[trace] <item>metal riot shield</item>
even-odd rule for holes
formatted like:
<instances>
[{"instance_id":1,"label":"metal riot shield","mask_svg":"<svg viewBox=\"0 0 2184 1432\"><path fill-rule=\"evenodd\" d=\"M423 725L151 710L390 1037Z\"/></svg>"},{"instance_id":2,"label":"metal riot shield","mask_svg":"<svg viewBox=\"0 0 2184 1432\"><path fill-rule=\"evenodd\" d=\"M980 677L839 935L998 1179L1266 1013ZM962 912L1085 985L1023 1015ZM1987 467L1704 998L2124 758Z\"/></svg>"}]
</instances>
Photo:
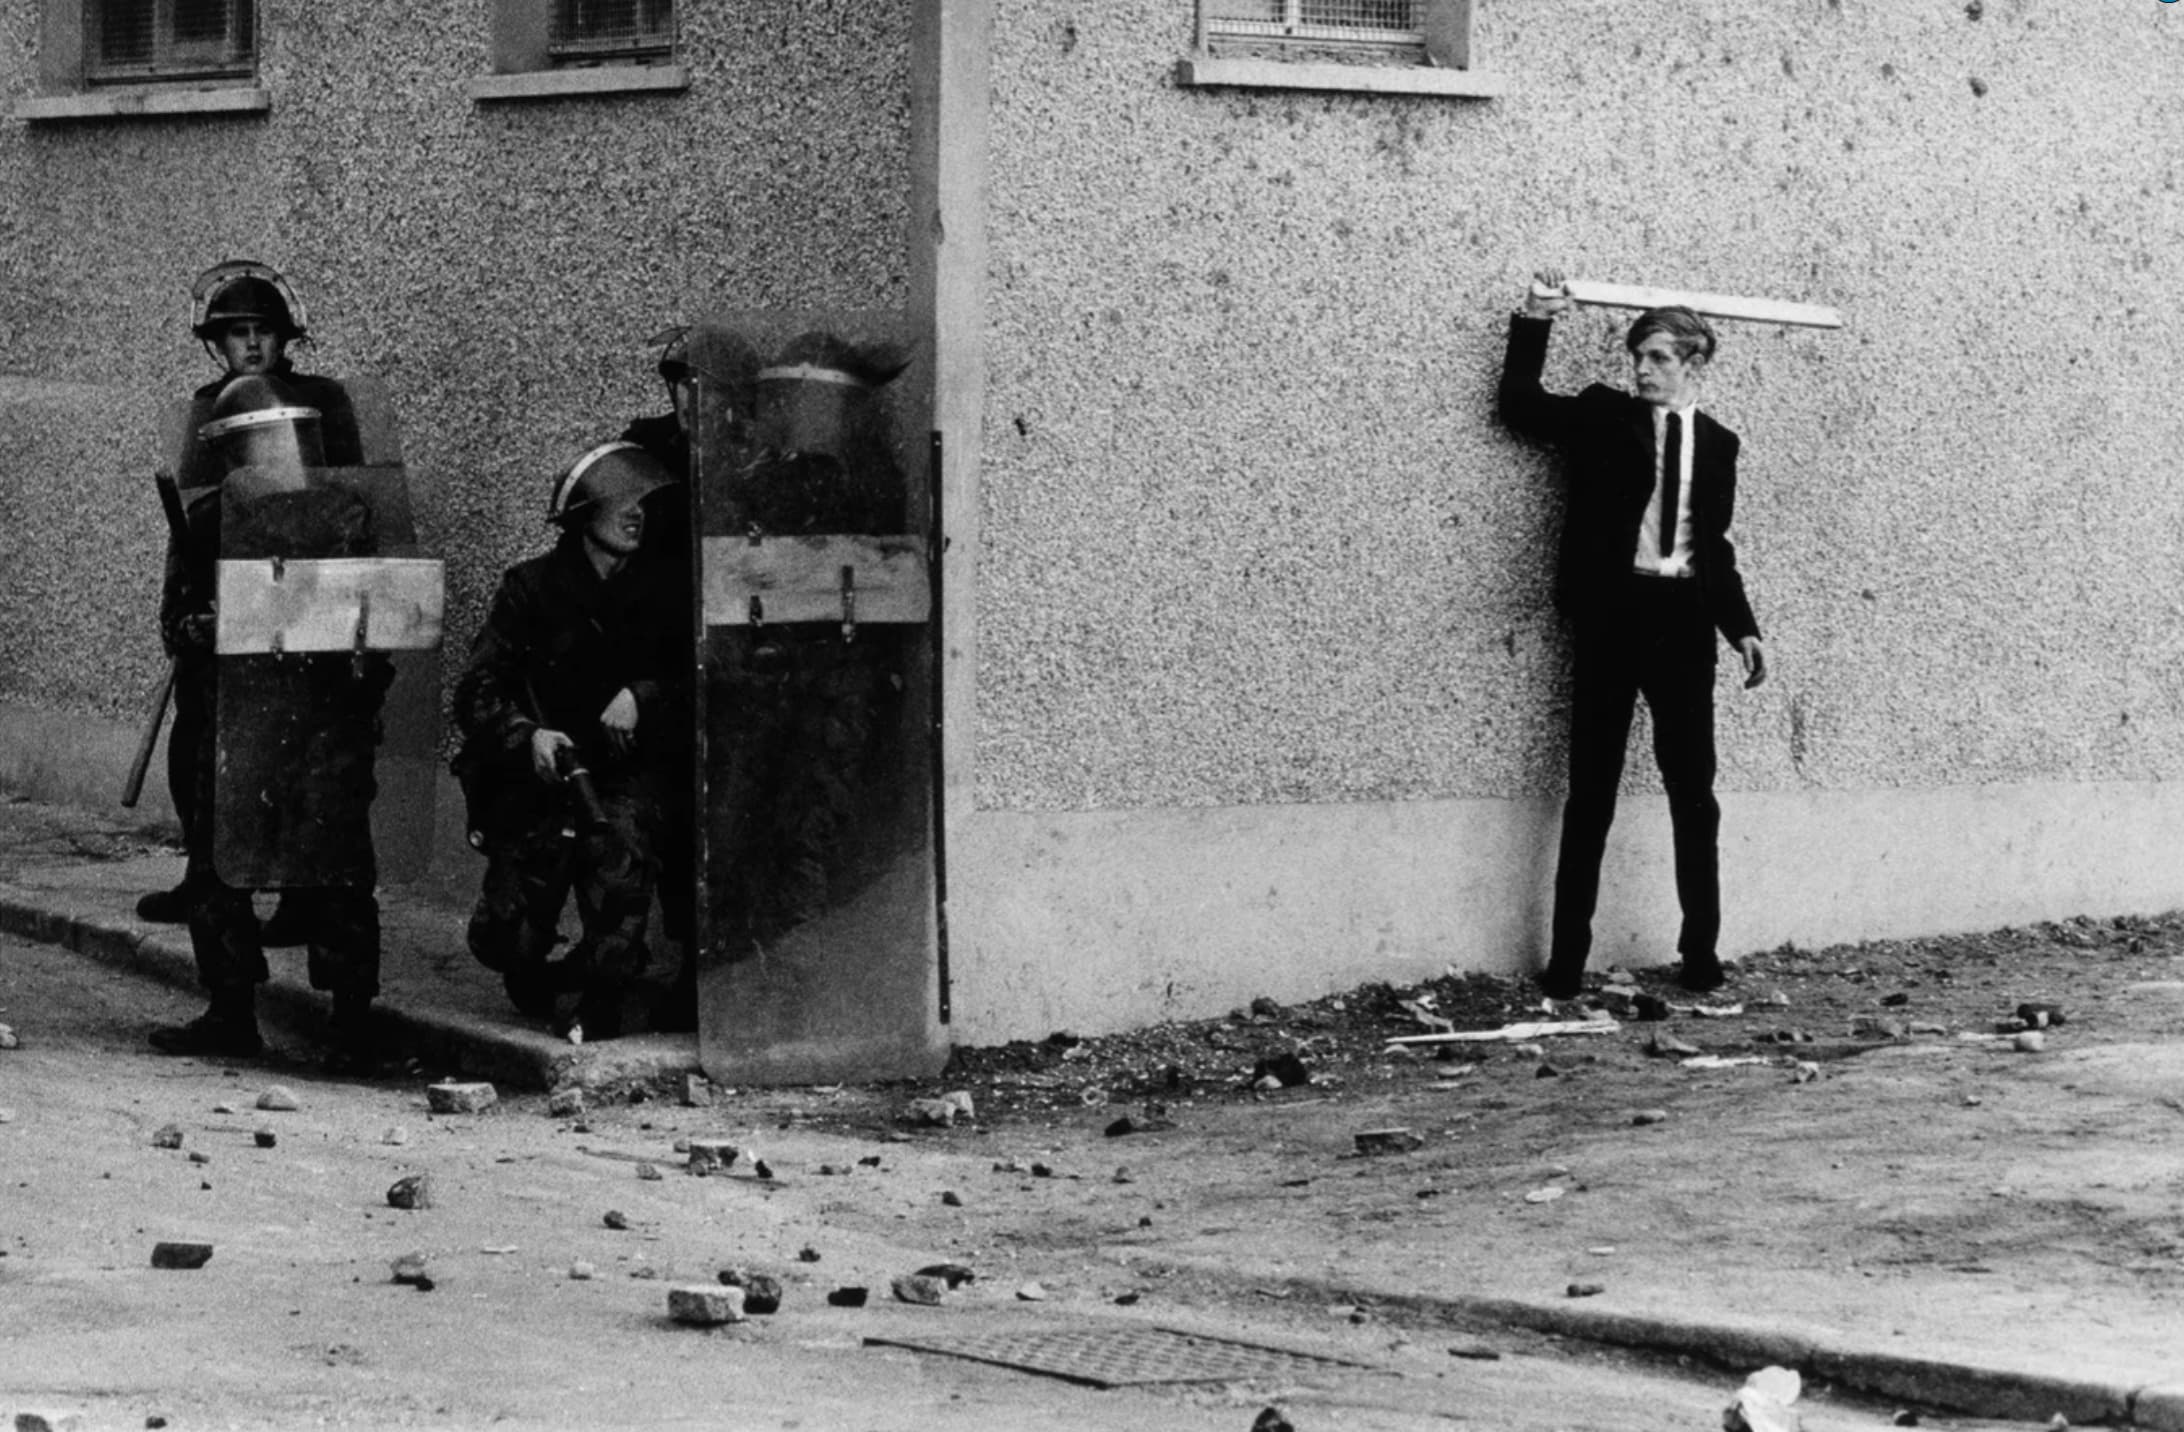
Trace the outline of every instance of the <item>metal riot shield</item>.
<instances>
[{"instance_id":1,"label":"metal riot shield","mask_svg":"<svg viewBox=\"0 0 2184 1432\"><path fill-rule=\"evenodd\" d=\"M360 405L366 457L396 453L395 462L335 467L281 453L244 452L230 434L209 440L226 469L219 479L215 641L217 758L213 787L213 855L220 879L241 889L363 888L420 874L430 848L438 708L438 661L444 594L442 563L420 555L406 478L383 406Z\"/></svg>"},{"instance_id":2,"label":"metal riot shield","mask_svg":"<svg viewBox=\"0 0 2184 1432\"><path fill-rule=\"evenodd\" d=\"M700 1060L712 1076L732 1083L801 1083L936 1073L945 1053L940 1037L933 813L931 585L923 530L931 502L897 448L887 390L904 365L873 326L777 314L693 328L688 349L697 391L690 437L698 513L700 898L698 902Z\"/></svg>"}]
</instances>

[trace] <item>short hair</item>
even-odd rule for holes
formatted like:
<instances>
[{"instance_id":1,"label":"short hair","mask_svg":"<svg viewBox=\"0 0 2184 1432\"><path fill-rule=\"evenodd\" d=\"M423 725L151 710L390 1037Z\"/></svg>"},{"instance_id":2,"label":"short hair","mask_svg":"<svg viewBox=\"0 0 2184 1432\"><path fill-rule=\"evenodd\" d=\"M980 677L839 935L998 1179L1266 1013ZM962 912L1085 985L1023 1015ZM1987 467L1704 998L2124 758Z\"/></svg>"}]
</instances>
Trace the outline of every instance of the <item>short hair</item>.
<instances>
[{"instance_id":1,"label":"short hair","mask_svg":"<svg viewBox=\"0 0 2184 1432\"><path fill-rule=\"evenodd\" d=\"M1687 362L1695 355L1711 360L1718 344L1715 332L1702 316L1693 310L1679 305L1654 308L1641 313L1631 326L1626 337L1626 349L1633 354L1645 340L1656 333L1664 333L1670 338L1679 357Z\"/></svg>"}]
</instances>

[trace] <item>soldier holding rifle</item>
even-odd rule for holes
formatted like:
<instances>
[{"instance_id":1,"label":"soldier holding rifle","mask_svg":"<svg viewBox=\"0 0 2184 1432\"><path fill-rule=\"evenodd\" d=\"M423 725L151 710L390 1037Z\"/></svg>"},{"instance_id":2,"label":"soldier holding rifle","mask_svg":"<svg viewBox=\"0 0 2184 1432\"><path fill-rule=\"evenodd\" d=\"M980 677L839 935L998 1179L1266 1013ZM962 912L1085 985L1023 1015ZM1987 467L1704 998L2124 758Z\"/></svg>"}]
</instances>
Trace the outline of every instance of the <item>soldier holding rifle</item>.
<instances>
[{"instance_id":1,"label":"soldier holding rifle","mask_svg":"<svg viewBox=\"0 0 2184 1432\"><path fill-rule=\"evenodd\" d=\"M646 498L672 482L660 463L635 444L617 441L584 453L554 484L547 519L561 530L554 549L507 570L456 691L455 715L465 739L455 764L468 802L470 839L489 861L467 934L472 954L502 977L516 1008L552 1023L571 1042L613 1037L622 1030L624 997L647 963L646 931L654 889L661 782L685 777L665 764L688 745L675 674L689 664L686 621L673 604L687 601L687 577L669 582L660 565L635 561L647 538ZM561 910L574 891L583 935L563 960L551 960Z\"/></svg>"}]
</instances>

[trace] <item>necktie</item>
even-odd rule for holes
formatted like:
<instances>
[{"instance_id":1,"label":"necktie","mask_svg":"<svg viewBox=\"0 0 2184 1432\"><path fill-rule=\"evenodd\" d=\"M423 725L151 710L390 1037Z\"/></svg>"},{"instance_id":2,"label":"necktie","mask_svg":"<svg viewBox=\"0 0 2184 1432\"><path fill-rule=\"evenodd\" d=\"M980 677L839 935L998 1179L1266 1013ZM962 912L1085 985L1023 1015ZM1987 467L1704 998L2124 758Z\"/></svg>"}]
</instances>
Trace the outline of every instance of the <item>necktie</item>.
<instances>
[{"instance_id":1,"label":"necktie","mask_svg":"<svg viewBox=\"0 0 2184 1432\"><path fill-rule=\"evenodd\" d=\"M1667 414L1662 463L1660 516L1658 538L1659 555L1665 560L1674 555L1680 506L1682 435L1681 413L1672 411Z\"/></svg>"}]
</instances>

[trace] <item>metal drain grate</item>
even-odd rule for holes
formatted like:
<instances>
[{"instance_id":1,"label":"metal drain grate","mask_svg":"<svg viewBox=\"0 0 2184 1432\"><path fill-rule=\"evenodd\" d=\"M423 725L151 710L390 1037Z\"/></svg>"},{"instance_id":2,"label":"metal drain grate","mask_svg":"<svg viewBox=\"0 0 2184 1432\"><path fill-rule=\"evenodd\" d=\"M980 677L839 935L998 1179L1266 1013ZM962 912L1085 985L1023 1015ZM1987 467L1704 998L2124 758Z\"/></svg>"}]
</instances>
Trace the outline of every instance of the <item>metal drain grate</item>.
<instances>
[{"instance_id":1,"label":"metal drain grate","mask_svg":"<svg viewBox=\"0 0 2184 1432\"><path fill-rule=\"evenodd\" d=\"M1171 1383L1238 1381L1289 1378L1308 1368L1368 1366L1346 1360L1160 1328L1125 1328L996 1334L972 1333L865 1338L866 1345L890 1346L969 1359L1101 1387Z\"/></svg>"}]
</instances>

